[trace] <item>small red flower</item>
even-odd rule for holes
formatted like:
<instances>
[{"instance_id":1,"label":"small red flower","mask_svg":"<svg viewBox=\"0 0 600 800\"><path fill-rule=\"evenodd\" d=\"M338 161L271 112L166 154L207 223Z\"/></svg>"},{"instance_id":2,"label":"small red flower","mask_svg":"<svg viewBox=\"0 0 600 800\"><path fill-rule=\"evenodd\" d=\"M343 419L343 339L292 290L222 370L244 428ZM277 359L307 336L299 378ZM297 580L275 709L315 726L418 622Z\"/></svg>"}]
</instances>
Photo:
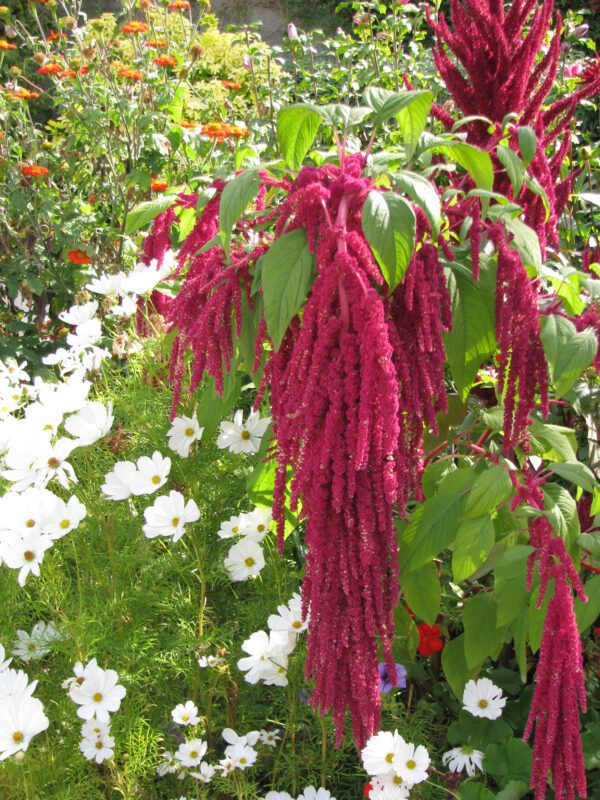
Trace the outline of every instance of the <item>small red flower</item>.
<instances>
[{"instance_id":1,"label":"small red flower","mask_svg":"<svg viewBox=\"0 0 600 800\"><path fill-rule=\"evenodd\" d=\"M224 87L225 88L231 90L238 90L242 88L242 84L238 82L223 80L222 79L221 83Z\"/></svg>"},{"instance_id":2,"label":"small red flower","mask_svg":"<svg viewBox=\"0 0 600 800\"><path fill-rule=\"evenodd\" d=\"M151 187L152 191L157 192L164 192L168 188L168 184L165 180L158 178L153 178L151 181Z\"/></svg>"},{"instance_id":3,"label":"small red flower","mask_svg":"<svg viewBox=\"0 0 600 800\"><path fill-rule=\"evenodd\" d=\"M34 177L43 177L49 175L49 170L45 167L40 165L26 164L21 164L20 167L22 174L27 176Z\"/></svg>"},{"instance_id":4,"label":"small red flower","mask_svg":"<svg viewBox=\"0 0 600 800\"><path fill-rule=\"evenodd\" d=\"M29 90L25 88L21 87L12 92L7 92L8 97L13 100L25 100L36 99L40 97L39 93Z\"/></svg>"},{"instance_id":5,"label":"small red flower","mask_svg":"<svg viewBox=\"0 0 600 800\"><path fill-rule=\"evenodd\" d=\"M424 622L418 625L419 639L418 652L421 656L428 657L432 656L435 652L439 652L444 645L440 629L437 625L430 626Z\"/></svg>"},{"instance_id":6,"label":"small red flower","mask_svg":"<svg viewBox=\"0 0 600 800\"><path fill-rule=\"evenodd\" d=\"M120 76L128 80L138 81L142 80L143 76L141 72L127 67L121 67L118 72L119 76Z\"/></svg>"},{"instance_id":7,"label":"small red flower","mask_svg":"<svg viewBox=\"0 0 600 800\"><path fill-rule=\"evenodd\" d=\"M149 40L144 43L144 47L149 48L153 48L158 49L163 48L167 46L167 40Z\"/></svg>"},{"instance_id":8,"label":"small red flower","mask_svg":"<svg viewBox=\"0 0 600 800\"><path fill-rule=\"evenodd\" d=\"M79 249L74 250L70 250L67 254L68 259L75 265L85 265L91 263L91 259L84 250Z\"/></svg>"},{"instance_id":9,"label":"small red flower","mask_svg":"<svg viewBox=\"0 0 600 800\"><path fill-rule=\"evenodd\" d=\"M149 29L148 23L135 20L121 27L121 32L125 34L133 34L146 33Z\"/></svg>"},{"instance_id":10,"label":"small red flower","mask_svg":"<svg viewBox=\"0 0 600 800\"><path fill-rule=\"evenodd\" d=\"M42 75L57 75L63 71L63 67L61 64L54 62L50 62L45 64L38 68L37 72Z\"/></svg>"},{"instance_id":11,"label":"small red flower","mask_svg":"<svg viewBox=\"0 0 600 800\"><path fill-rule=\"evenodd\" d=\"M81 76L88 74L90 68L87 66L83 66L78 69L78 74Z\"/></svg>"},{"instance_id":12,"label":"small red flower","mask_svg":"<svg viewBox=\"0 0 600 800\"><path fill-rule=\"evenodd\" d=\"M177 57L162 55L164 56L158 56L153 59L153 63L159 66L164 67L174 67L177 63Z\"/></svg>"},{"instance_id":13,"label":"small red flower","mask_svg":"<svg viewBox=\"0 0 600 800\"><path fill-rule=\"evenodd\" d=\"M57 77L62 80L62 79L71 78L75 78L77 74L75 70L69 68L64 70L59 73Z\"/></svg>"},{"instance_id":14,"label":"small red flower","mask_svg":"<svg viewBox=\"0 0 600 800\"><path fill-rule=\"evenodd\" d=\"M182 11L190 8L190 3L186 0L171 0L173 1L168 3L168 9L172 11L178 11L176 10Z\"/></svg>"}]
</instances>

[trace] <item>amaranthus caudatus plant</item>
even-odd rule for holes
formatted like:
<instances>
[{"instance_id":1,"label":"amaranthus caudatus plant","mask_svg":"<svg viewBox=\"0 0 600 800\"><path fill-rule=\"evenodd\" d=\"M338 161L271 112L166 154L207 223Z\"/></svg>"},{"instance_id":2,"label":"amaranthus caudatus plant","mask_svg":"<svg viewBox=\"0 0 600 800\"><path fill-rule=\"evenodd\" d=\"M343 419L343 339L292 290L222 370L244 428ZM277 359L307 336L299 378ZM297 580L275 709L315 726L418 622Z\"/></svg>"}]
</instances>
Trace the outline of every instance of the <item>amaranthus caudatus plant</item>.
<instances>
[{"instance_id":1,"label":"amaranthus caudatus plant","mask_svg":"<svg viewBox=\"0 0 600 800\"><path fill-rule=\"evenodd\" d=\"M521 560L565 531L557 507L572 495L557 482L540 489L550 474L542 469L538 486L531 496L520 493L509 510L509 500L531 472L530 456L572 463L573 469L550 468L591 492L596 480L578 461L571 440L558 427L544 424L551 394L564 397L597 356L596 332L578 328L559 310L561 299L541 277L541 250L536 233L521 217L523 208L494 190L494 162L489 152L451 133L434 136L424 130L433 99L428 91L393 92L375 88L367 90L362 107L296 105L283 110L278 117L278 143L283 160L250 168L228 182L218 181L203 195L171 195L171 209L162 210L146 243L146 256L160 262L180 210L198 206L198 220L179 252L180 290L163 311L176 336L171 363L176 405L192 354L189 389L212 385L231 402L229 376L241 371L256 387L255 405L268 404L273 422L269 460L276 465L272 485L273 510L282 548L287 508L297 512L305 532L307 555L302 603L310 613L306 674L315 683L311 703L323 713L331 711L341 740L345 711L350 710L356 743L362 745L379 724L378 661L383 660L393 681L396 649L403 644L394 634L400 588L413 611L433 625L440 609L434 558L450 547L455 581L477 576L495 547L497 560ZM526 640L537 650L531 633L519 627L529 602L523 574L521 609L503 591L485 592L470 599L464 634L447 644L446 676L457 694L488 656L496 657L503 643L513 641L523 678L527 678ZM448 408L448 394L460 402L472 398L463 431L424 453L424 436L433 437ZM563 598L571 594L541 555L539 576L529 575L538 597L544 598L551 573ZM483 392L488 411L471 394L481 369L500 372L494 391ZM373 149L380 131L396 127L403 144L381 153ZM499 624L483 645L469 631L478 614L487 629L492 610ZM313 151L313 165L303 165L321 127L335 142L332 151ZM537 789L545 791L549 750L534 773ZM526 541L529 520L548 519L543 538L532 522L530 547ZM523 350L533 349L537 372L529 376ZM560 552L566 575L576 574L567 551ZM536 310L533 322L520 302L524 295ZM543 698L532 712L532 721L544 717ZM542 332L536 305L549 309ZM536 181L532 160L522 174ZM577 557L577 544L569 530L570 551ZM571 786L571 766L561 786Z\"/></svg>"}]
</instances>

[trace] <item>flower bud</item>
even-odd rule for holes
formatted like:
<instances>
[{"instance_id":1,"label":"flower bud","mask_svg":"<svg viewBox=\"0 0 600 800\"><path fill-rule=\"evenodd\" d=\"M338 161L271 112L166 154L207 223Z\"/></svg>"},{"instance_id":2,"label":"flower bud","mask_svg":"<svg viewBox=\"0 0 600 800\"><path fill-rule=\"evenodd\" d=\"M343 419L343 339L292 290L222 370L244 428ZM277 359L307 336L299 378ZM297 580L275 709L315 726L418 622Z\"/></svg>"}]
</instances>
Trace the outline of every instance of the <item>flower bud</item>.
<instances>
[{"instance_id":1,"label":"flower bud","mask_svg":"<svg viewBox=\"0 0 600 800\"><path fill-rule=\"evenodd\" d=\"M34 53L32 57L35 62L40 65L44 63L45 59L45 53L41 51L38 51Z\"/></svg>"},{"instance_id":2,"label":"flower bud","mask_svg":"<svg viewBox=\"0 0 600 800\"><path fill-rule=\"evenodd\" d=\"M582 38L588 33L589 29L589 25L584 23L574 28L571 34L572 37L577 39Z\"/></svg>"},{"instance_id":3,"label":"flower bud","mask_svg":"<svg viewBox=\"0 0 600 800\"><path fill-rule=\"evenodd\" d=\"M196 60L204 55L204 50L202 46L199 42L195 42L191 44L189 52L192 60Z\"/></svg>"},{"instance_id":4,"label":"flower bud","mask_svg":"<svg viewBox=\"0 0 600 800\"><path fill-rule=\"evenodd\" d=\"M15 65L10 67L9 72L11 76L18 77L21 73L21 69L17 66Z\"/></svg>"},{"instance_id":5,"label":"flower bud","mask_svg":"<svg viewBox=\"0 0 600 800\"><path fill-rule=\"evenodd\" d=\"M298 33L296 27L293 23L290 22L287 27L287 31L288 39L291 41L296 41L298 38Z\"/></svg>"},{"instance_id":6,"label":"flower bud","mask_svg":"<svg viewBox=\"0 0 600 800\"><path fill-rule=\"evenodd\" d=\"M5 16L9 14L10 10L8 6L3 6L0 6L0 16Z\"/></svg>"},{"instance_id":7,"label":"flower bud","mask_svg":"<svg viewBox=\"0 0 600 800\"><path fill-rule=\"evenodd\" d=\"M73 30L77 27L77 22L75 18L71 16L65 16L60 22L60 27L64 28L68 30Z\"/></svg>"}]
</instances>

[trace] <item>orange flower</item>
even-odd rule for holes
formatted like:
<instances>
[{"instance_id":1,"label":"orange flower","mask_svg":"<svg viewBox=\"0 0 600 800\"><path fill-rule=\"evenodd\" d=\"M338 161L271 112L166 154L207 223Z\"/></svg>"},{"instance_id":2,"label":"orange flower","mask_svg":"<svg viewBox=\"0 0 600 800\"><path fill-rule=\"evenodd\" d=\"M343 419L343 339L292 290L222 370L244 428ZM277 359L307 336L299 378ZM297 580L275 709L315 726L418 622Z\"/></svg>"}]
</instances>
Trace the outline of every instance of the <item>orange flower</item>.
<instances>
[{"instance_id":1,"label":"orange flower","mask_svg":"<svg viewBox=\"0 0 600 800\"><path fill-rule=\"evenodd\" d=\"M55 62L49 62L38 68L37 72L42 75L54 75L58 74L63 71L63 66Z\"/></svg>"},{"instance_id":2,"label":"orange flower","mask_svg":"<svg viewBox=\"0 0 600 800\"><path fill-rule=\"evenodd\" d=\"M144 43L144 47L149 48L153 48L157 49L167 47L167 40L149 40Z\"/></svg>"},{"instance_id":3,"label":"orange flower","mask_svg":"<svg viewBox=\"0 0 600 800\"><path fill-rule=\"evenodd\" d=\"M5 39L0 39L0 51L16 50L17 48L15 44L11 43L10 43Z\"/></svg>"},{"instance_id":4,"label":"orange flower","mask_svg":"<svg viewBox=\"0 0 600 800\"><path fill-rule=\"evenodd\" d=\"M76 77L77 72L76 74L75 70L69 68L62 71L57 76L59 79L72 78Z\"/></svg>"},{"instance_id":5,"label":"orange flower","mask_svg":"<svg viewBox=\"0 0 600 800\"><path fill-rule=\"evenodd\" d=\"M52 42L60 38L67 38L66 34L61 32L60 33L55 31L50 31L50 33L46 39L47 42Z\"/></svg>"},{"instance_id":6,"label":"orange flower","mask_svg":"<svg viewBox=\"0 0 600 800\"><path fill-rule=\"evenodd\" d=\"M170 11L182 11L190 8L190 4L188 0L173 0L167 4Z\"/></svg>"},{"instance_id":7,"label":"orange flower","mask_svg":"<svg viewBox=\"0 0 600 800\"><path fill-rule=\"evenodd\" d=\"M34 177L43 177L49 175L49 170L45 167L40 165L28 164L21 164L20 168L23 175Z\"/></svg>"},{"instance_id":8,"label":"orange flower","mask_svg":"<svg viewBox=\"0 0 600 800\"><path fill-rule=\"evenodd\" d=\"M121 32L125 34L131 34L146 33L149 29L148 23L140 21L135 20L121 27Z\"/></svg>"},{"instance_id":9,"label":"orange flower","mask_svg":"<svg viewBox=\"0 0 600 800\"><path fill-rule=\"evenodd\" d=\"M183 119L179 121L179 123L180 127L188 129L194 129L198 127L198 123L185 119Z\"/></svg>"},{"instance_id":10,"label":"orange flower","mask_svg":"<svg viewBox=\"0 0 600 800\"><path fill-rule=\"evenodd\" d=\"M217 122L213 122L202 126L201 133L209 137L217 140L220 144L224 139L233 137L238 138L244 137L249 135L249 131L245 128L230 125L226 123Z\"/></svg>"},{"instance_id":11,"label":"orange flower","mask_svg":"<svg viewBox=\"0 0 600 800\"><path fill-rule=\"evenodd\" d=\"M13 100L23 100L36 99L40 97L39 93L21 87L12 92L7 92L8 97Z\"/></svg>"},{"instance_id":12,"label":"orange flower","mask_svg":"<svg viewBox=\"0 0 600 800\"><path fill-rule=\"evenodd\" d=\"M155 192L164 192L168 188L168 184L165 180L158 178L153 178L151 181L151 190Z\"/></svg>"},{"instance_id":13,"label":"orange flower","mask_svg":"<svg viewBox=\"0 0 600 800\"><path fill-rule=\"evenodd\" d=\"M242 88L242 84L238 82L229 81L225 80L222 80L221 83L224 87L224 88L232 90L238 90Z\"/></svg>"},{"instance_id":14,"label":"orange flower","mask_svg":"<svg viewBox=\"0 0 600 800\"><path fill-rule=\"evenodd\" d=\"M118 72L119 76L132 81L139 81L143 79L142 73L137 70L126 67L121 67Z\"/></svg>"},{"instance_id":15,"label":"orange flower","mask_svg":"<svg viewBox=\"0 0 600 800\"><path fill-rule=\"evenodd\" d=\"M85 265L91 263L91 259L84 250L79 249L74 250L70 250L67 254L68 259L75 265Z\"/></svg>"},{"instance_id":16,"label":"orange flower","mask_svg":"<svg viewBox=\"0 0 600 800\"><path fill-rule=\"evenodd\" d=\"M78 69L78 74L82 76L87 74L89 71L89 67L87 66L83 66Z\"/></svg>"},{"instance_id":17,"label":"orange flower","mask_svg":"<svg viewBox=\"0 0 600 800\"><path fill-rule=\"evenodd\" d=\"M158 56L153 59L153 63L159 66L164 67L174 67L177 63L177 57L162 55L164 56Z\"/></svg>"}]
</instances>

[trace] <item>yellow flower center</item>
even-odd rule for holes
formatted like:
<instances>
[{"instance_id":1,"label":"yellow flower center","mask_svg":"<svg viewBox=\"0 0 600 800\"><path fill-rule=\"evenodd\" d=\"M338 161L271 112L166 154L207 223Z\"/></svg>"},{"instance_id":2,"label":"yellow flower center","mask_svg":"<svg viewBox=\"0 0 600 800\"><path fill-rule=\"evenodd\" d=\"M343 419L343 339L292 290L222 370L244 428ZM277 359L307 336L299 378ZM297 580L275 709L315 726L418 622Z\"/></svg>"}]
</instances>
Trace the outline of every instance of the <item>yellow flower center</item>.
<instances>
[{"instance_id":1,"label":"yellow flower center","mask_svg":"<svg viewBox=\"0 0 600 800\"><path fill-rule=\"evenodd\" d=\"M158 475L154 475L153 477L152 475L151 482L154 484L159 484L161 480L160 476Z\"/></svg>"},{"instance_id":2,"label":"yellow flower center","mask_svg":"<svg viewBox=\"0 0 600 800\"><path fill-rule=\"evenodd\" d=\"M296 629L300 629L302 627L302 623L303 622L296 620L292 622L292 627Z\"/></svg>"},{"instance_id":3,"label":"yellow flower center","mask_svg":"<svg viewBox=\"0 0 600 800\"><path fill-rule=\"evenodd\" d=\"M15 743L19 743L23 741L25 737L23 733L19 731L15 731L12 736L12 738Z\"/></svg>"},{"instance_id":4,"label":"yellow flower center","mask_svg":"<svg viewBox=\"0 0 600 800\"><path fill-rule=\"evenodd\" d=\"M183 714L185 715L182 715L182 721L186 722L189 721L189 716L187 714Z\"/></svg>"},{"instance_id":5,"label":"yellow flower center","mask_svg":"<svg viewBox=\"0 0 600 800\"><path fill-rule=\"evenodd\" d=\"M35 520L31 519L28 519L25 524L27 528L31 528L35 526Z\"/></svg>"},{"instance_id":6,"label":"yellow flower center","mask_svg":"<svg viewBox=\"0 0 600 800\"><path fill-rule=\"evenodd\" d=\"M392 780L395 785L400 785L403 783L402 778L395 774L394 775Z\"/></svg>"},{"instance_id":7,"label":"yellow flower center","mask_svg":"<svg viewBox=\"0 0 600 800\"><path fill-rule=\"evenodd\" d=\"M194 435L194 429L190 427L189 427L185 429L185 435L189 437L190 437Z\"/></svg>"},{"instance_id":8,"label":"yellow flower center","mask_svg":"<svg viewBox=\"0 0 600 800\"><path fill-rule=\"evenodd\" d=\"M247 567L251 567L255 564L255 560L251 557L247 557L244 562Z\"/></svg>"},{"instance_id":9,"label":"yellow flower center","mask_svg":"<svg viewBox=\"0 0 600 800\"><path fill-rule=\"evenodd\" d=\"M246 440L250 439L250 433L246 430L242 430L241 434L241 438L244 440Z\"/></svg>"},{"instance_id":10,"label":"yellow flower center","mask_svg":"<svg viewBox=\"0 0 600 800\"><path fill-rule=\"evenodd\" d=\"M241 757L239 760L240 765L241 764L245 764L247 763L247 759L245 757Z\"/></svg>"},{"instance_id":11,"label":"yellow flower center","mask_svg":"<svg viewBox=\"0 0 600 800\"><path fill-rule=\"evenodd\" d=\"M386 755L385 760L388 763L392 763L394 755L392 752Z\"/></svg>"},{"instance_id":12,"label":"yellow flower center","mask_svg":"<svg viewBox=\"0 0 600 800\"><path fill-rule=\"evenodd\" d=\"M198 757L198 751L194 750L190 751L190 757L195 759L196 758Z\"/></svg>"},{"instance_id":13,"label":"yellow flower center","mask_svg":"<svg viewBox=\"0 0 600 800\"><path fill-rule=\"evenodd\" d=\"M60 527L63 529L67 529L69 526L69 520L67 519L63 519L60 523Z\"/></svg>"},{"instance_id":14,"label":"yellow flower center","mask_svg":"<svg viewBox=\"0 0 600 800\"><path fill-rule=\"evenodd\" d=\"M33 551L29 550L26 550L23 555L25 560L28 561L33 561L35 557L35 555Z\"/></svg>"},{"instance_id":15,"label":"yellow flower center","mask_svg":"<svg viewBox=\"0 0 600 800\"><path fill-rule=\"evenodd\" d=\"M98 692L96 692L93 696L92 698L94 702L98 702L102 701L103 697L102 693Z\"/></svg>"},{"instance_id":16,"label":"yellow flower center","mask_svg":"<svg viewBox=\"0 0 600 800\"><path fill-rule=\"evenodd\" d=\"M411 770L416 768L416 763L415 761L411 759L406 762L406 767Z\"/></svg>"},{"instance_id":17,"label":"yellow flower center","mask_svg":"<svg viewBox=\"0 0 600 800\"><path fill-rule=\"evenodd\" d=\"M257 531L259 532L263 532L265 529L265 525L261 524L260 523L257 527Z\"/></svg>"},{"instance_id":18,"label":"yellow flower center","mask_svg":"<svg viewBox=\"0 0 600 800\"><path fill-rule=\"evenodd\" d=\"M180 521L180 518L178 517L173 517L171 521L173 526L176 527L177 527Z\"/></svg>"},{"instance_id":19,"label":"yellow flower center","mask_svg":"<svg viewBox=\"0 0 600 800\"><path fill-rule=\"evenodd\" d=\"M47 463L50 468L55 469L59 466L60 462L59 461L56 457L52 457L50 458L49 458Z\"/></svg>"},{"instance_id":20,"label":"yellow flower center","mask_svg":"<svg viewBox=\"0 0 600 800\"><path fill-rule=\"evenodd\" d=\"M488 707L489 705L488 701L485 699L480 699L478 703L479 708L484 709Z\"/></svg>"},{"instance_id":21,"label":"yellow flower center","mask_svg":"<svg viewBox=\"0 0 600 800\"><path fill-rule=\"evenodd\" d=\"M96 749L100 750L101 749L103 748L103 744L102 741L97 741L95 745Z\"/></svg>"}]
</instances>

